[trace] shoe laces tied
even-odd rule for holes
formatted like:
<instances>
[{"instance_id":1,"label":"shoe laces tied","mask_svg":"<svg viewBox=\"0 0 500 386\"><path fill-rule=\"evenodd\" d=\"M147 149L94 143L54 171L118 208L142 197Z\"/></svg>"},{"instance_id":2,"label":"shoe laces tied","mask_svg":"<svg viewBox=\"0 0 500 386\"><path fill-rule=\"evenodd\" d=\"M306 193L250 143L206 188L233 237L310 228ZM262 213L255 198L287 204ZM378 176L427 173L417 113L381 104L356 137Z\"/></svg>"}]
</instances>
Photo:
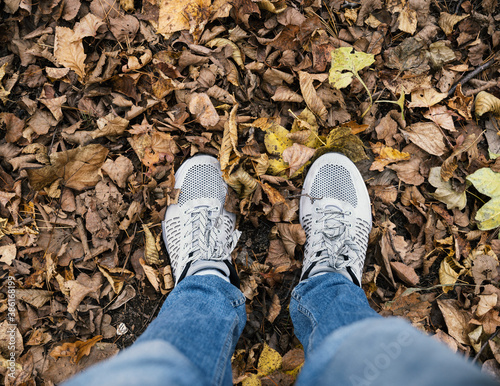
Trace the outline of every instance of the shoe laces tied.
<instances>
[{"instance_id":1,"label":"shoe laces tied","mask_svg":"<svg viewBox=\"0 0 500 386\"><path fill-rule=\"evenodd\" d=\"M233 232L226 242L221 242L220 236L223 219L222 211L215 207L198 206L185 212L190 218L187 228L191 230L192 242L189 249L186 252L187 256L194 256L198 260L222 260L233 250L236 245L239 238L240 232L237 231Z\"/></svg>"},{"instance_id":2,"label":"shoe laces tied","mask_svg":"<svg viewBox=\"0 0 500 386\"><path fill-rule=\"evenodd\" d=\"M344 211L334 206L328 206L323 208L317 208L316 210L321 216L317 221L319 225L315 233L322 235L319 239L312 243L313 254L312 255L315 262L328 261L328 265L337 270L342 270L357 260L363 258L361 249L352 236L352 220L348 217L352 214L348 211Z\"/></svg>"}]
</instances>

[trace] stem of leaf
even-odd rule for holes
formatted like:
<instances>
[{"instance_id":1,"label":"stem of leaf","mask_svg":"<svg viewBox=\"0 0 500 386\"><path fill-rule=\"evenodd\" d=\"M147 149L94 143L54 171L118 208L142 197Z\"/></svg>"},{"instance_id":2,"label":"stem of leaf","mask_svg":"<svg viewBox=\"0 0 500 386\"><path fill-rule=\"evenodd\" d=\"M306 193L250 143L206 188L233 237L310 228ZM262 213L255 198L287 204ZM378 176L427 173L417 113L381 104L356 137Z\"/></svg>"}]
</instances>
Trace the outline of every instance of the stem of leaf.
<instances>
[{"instance_id":1,"label":"stem of leaf","mask_svg":"<svg viewBox=\"0 0 500 386\"><path fill-rule=\"evenodd\" d=\"M364 81L361 78L357 72L353 72L356 77L360 82L363 86L367 92L370 100L370 104L369 106L362 115L361 118L362 118L366 115L373 105L373 101L371 93L368 88Z\"/></svg>"}]
</instances>

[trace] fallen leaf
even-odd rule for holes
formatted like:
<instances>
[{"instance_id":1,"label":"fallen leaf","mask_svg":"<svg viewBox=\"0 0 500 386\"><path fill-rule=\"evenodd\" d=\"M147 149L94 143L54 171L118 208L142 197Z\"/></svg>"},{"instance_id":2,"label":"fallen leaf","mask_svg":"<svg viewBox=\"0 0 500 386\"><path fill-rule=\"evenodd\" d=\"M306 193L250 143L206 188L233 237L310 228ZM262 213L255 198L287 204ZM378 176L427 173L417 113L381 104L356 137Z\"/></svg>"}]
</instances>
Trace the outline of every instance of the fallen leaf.
<instances>
[{"instance_id":1,"label":"fallen leaf","mask_svg":"<svg viewBox=\"0 0 500 386\"><path fill-rule=\"evenodd\" d=\"M294 257L295 255L295 249L297 245L304 245L306 240L306 235L301 225L300 224L296 224L278 223L277 228L284 246L289 256Z\"/></svg>"},{"instance_id":2,"label":"fallen leaf","mask_svg":"<svg viewBox=\"0 0 500 386\"><path fill-rule=\"evenodd\" d=\"M471 318L468 312L462 310L457 300L451 299L438 299L437 302L445 320L448 330L448 334L457 340L458 342L466 345L469 344L469 339L468 335L469 331L468 323Z\"/></svg>"},{"instance_id":3,"label":"fallen leaf","mask_svg":"<svg viewBox=\"0 0 500 386\"><path fill-rule=\"evenodd\" d=\"M93 144L87 146L81 147L71 150L50 154L50 166L39 168L26 169L32 188L36 190L40 190L49 185L61 177L66 187L79 190L95 186L101 178L97 172L105 161L109 150L98 144Z\"/></svg>"},{"instance_id":4,"label":"fallen leaf","mask_svg":"<svg viewBox=\"0 0 500 386\"><path fill-rule=\"evenodd\" d=\"M12 261L16 258L16 253L17 251L16 246L13 242L12 244L8 244L6 245L0 246L0 262L8 265L12 265Z\"/></svg>"},{"instance_id":5,"label":"fallen leaf","mask_svg":"<svg viewBox=\"0 0 500 386\"><path fill-rule=\"evenodd\" d=\"M230 112L229 119L225 122L224 127L224 131L220 150L219 154L219 158L222 171L226 170L229 164L231 153L234 152L237 157L241 157L241 153L238 150L238 132L236 120L236 115L238 107L238 104L235 104Z\"/></svg>"},{"instance_id":6,"label":"fallen leaf","mask_svg":"<svg viewBox=\"0 0 500 386\"><path fill-rule=\"evenodd\" d=\"M459 22L463 20L469 16L470 15L464 15L460 16L455 14L450 14L446 12L441 12L440 17L438 23L441 28L445 33L447 35L451 35L453 31L453 27Z\"/></svg>"},{"instance_id":7,"label":"fallen leaf","mask_svg":"<svg viewBox=\"0 0 500 386\"><path fill-rule=\"evenodd\" d=\"M196 40L201 36L206 24L209 21L211 0L189 0L180 2L175 0L161 0L159 3L159 13L157 33L168 34L183 30L189 30Z\"/></svg>"},{"instance_id":8,"label":"fallen leaf","mask_svg":"<svg viewBox=\"0 0 500 386\"><path fill-rule=\"evenodd\" d=\"M282 358L280 354L276 351L271 348L264 342L264 346L259 358L258 364L258 368L259 372L263 375L267 375L280 368L282 364Z\"/></svg>"},{"instance_id":9,"label":"fallen leaf","mask_svg":"<svg viewBox=\"0 0 500 386\"><path fill-rule=\"evenodd\" d=\"M430 107L428 112L424 113L423 116L428 119L432 120L434 123L442 128L447 130L451 132L455 132L456 131L453 120L452 112L447 109L446 106L439 105L435 105Z\"/></svg>"},{"instance_id":10,"label":"fallen leaf","mask_svg":"<svg viewBox=\"0 0 500 386\"><path fill-rule=\"evenodd\" d=\"M447 150L443 135L439 129L434 123L428 122L419 122L405 128L404 131L408 136L411 142L412 142L416 145L430 154L440 156L444 154Z\"/></svg>"},{"instance_id":11,"label":"fallen leaf","mask_svg":"<svg viewBox=\"0 0 500 386\"><path fill-rule=\"evenodd\" d=\"M478 223L479 230L488 230L496 228L500 226L500 173L493 172L490 168L481 168L471 175L467 176L467 180L472 183L477 190L481 193L491 197L491 200L481 207L476 214L475 218Z\"/></svg>"},{"instance_id":12,"label":"fallen leaf","mask_svg":"<svg viewBox=\"0 0 500 386\"><path fill-rule=\"evenodd\" d=\"M155 239L150 230L145 224L142 224L142 228L144 232L145 236L145 262L149 265L157 264L161 264L162 260L159 258L159 254L156 245Z\"/></svg>"},{"instance_id":13,"label":"fallen leaf","mask_svg":"<svg viewBox=\"0 0 500 386\"><path fill-rule=\"evenodd\" d=\"M105 117L99 118L97 122L98 129L92 132L92 137L97 138L105 136L117 136L122 135L127 127L128 127L129 121L113 114L109 114Z\"/></svg>"},{"instance_id":14,"label":"fallen leaf","mask_svg":"<svg viewBox=\"0 0 500 386\"><path fill-rule=\"evenodd\" d=\"M459 210L463 210L465 208L467 201L466 192L458 192L454 190L450 181L444 181L441 176L441 167L435 167L430 170L428 182L437 189L432 195L437 199L442 202L446 204L448 209L458 208Z\"/></svg>"},{"instance_id":15,"label":"fallen leaf","mask_svg":"<svg viewBox=\"0 0 500 386\"><path fill-rule=\"evenodd\" d=\"M383 171L386 166L392 163L401 161L405 161L410 159L410 153L401 152L388 146L386 146L380 143L378 143L372 146L373 151L378 154L374 161L370 167L370 170L374 170Z\"/></svg>"},{"instance_id":16,"label":"fallen leaf","mask_svg":"<svg viewBox=\"0 0 500 386\"><path fill-rule=\"evenodd\" d=\"M115 294L120 294L122 290L125 281L130 279L135 275L130 271L124 268L116 267L112 268L105 266L101 264L97 264L97 266L101 272L106 278L111 286Z\"/></svg>"},{"instance_id":17,"label":"fallen leaf","mask_svg":"<svg viewBox=\"0 0 500 386\"><path fill-rule=\"evenodd\" d=\"M314 154L316 149L312 149L306 146L295 143L290 147L283 151L283 161L289 164L289 178L295 175L297 171L305 166Z\"/></svg>"},{"instance_id":18,"label":"fallen leaf","mask_svg":"<svg viewBox=\"0 0 500 386\"><path fill-rule=\"evenodd\" d=\"M25 302L31 305L36 308L40 308L48 301L52 299L53 292L51 291L32 289L16 289L16 298Z\"/></svg>"},{"instance_id":19,"label":"fallen leaf","mask_svg":"<svg viewBox=\"0 0 500 386\"><path fill-rule=\"evenodd\" d=\"M132 162L126 157L119 155L116 160L107 159L105 163L103 164L102 169L120 188L125 188L127 181L128 177L134 172L134 168Z\"/></svg>"},{"instance_id":20,"label":"fallen leaf","mask_svg":"<svg viewBox=\"0 0 500 386\"><path fill-rule=\"evenodd\" d=\"M329 74L329 81L333 87L339 89L347 87L352 82L352 78L356 76L359 80L359 71L369 66L375 62L374 55L364 53L355 51L352 53L352 47L340 47L331 52L332 59L331 68Z\"/></svg>"},{"instance_id":21,"label":"fallen leaf","mask_svg":"<svg viewBox=\"0 0 500 386\"><path fill-rule=\"evenodd\" d=\"M480 300L477 306L476 313L477 316L480 317L484 315L496 306L498 298L498 294L489 294L487 295L479 295Z\"/></svg>"},{"instance_id":22,"label":"fallen leaf","mask_svg":"<svg viewBox=\"0 0 500 386\"><path fill-rule=\"evenodd\" d=\"M98 335L94 337L85 341L77 341L73 343L64 343L60 346L56 346L49 355L55 359L62 357L70 357L73 363L78 363L84 356L88 356L90 353L90 351L95 344L103 339L103 335Z\"/></svg>"},{"instance_id":23,"label":"fallen leaf","mask_svg":"<svg viewBox=\"0 0 500 386\"><path fill-rule=\"evenodd\" d=\"M400 262L392 261L390 264L392 269L401 280L405 283L412 286L416 286L420 280L414 269Z\"/></svg>"},{"instance_id":24,"label":"fallen leaf","mask_svg":"<svg viewBox=\"0 0 500 386\"><path fill-rule=\"evenodd\" d=\"M268 310L266 318L270 323L273 323L279 314L281 310L281 306L280 301L278 295L274 294L272 300L272 302Z\"/></svg>"},{"instance_id":25,"label":"fallen leaf","mask_svg":"<svg viewBox=\"0 0 500 386\"><path fill-rule=\"evenodd\" d=\"M266 133L264 139L264 143L266 147L268 153L272 155L281 156L285 150L292 145L292 141L288 137L289 131L283 127L277 124L271 124L266 129Z\"/></svg>"},{"instance_id":26,"label":"fallen leaf","mask_svg":"<svg viewBox=\"0 0 500 386\"><path fill-rule=\"evenodd\" d=\"M189 102L189 110L199 121L202 126L207 127L215 126L219 122L220 118L211 101L207 94L203 93L195 93L191 98Z\"/></svg>"},{"instance_id":27,"label":"fallen leaf","mask_svg":"<svg viewBox=\"0 0 500 386\"><path fill-rule=\"evenodd\" d=\"M477 116L481 116L486 113L490 112L498 118L500 118L500 99L491 94L484 91L480 91L476 96L475 101L475 112Z\"/></svg>"},{"instance_id":28,"label":"fallen leaf","mask_svg":"<svg viewBox=\"0 0 500 386\"><path fill-rule=\"evenodd\" d=\"M83 46L82 38L69 28L57 26L55 30L54 51L54 55L59 63L60 64L74 71L79 76L80 80L84 79L86 73L85 68L85 61L86 57Z\"/></svg>"},{"instance_id":29,"label":"fallen leaf","mask_svg":"<svg viewBox=\"0 0 500 386\"><path fill-rule=\"evenodd\" d=\"M307 107L323 121L325 121L327 117L328 112L323 102L318 96L315 88L313 82L317 77L303 71L299 71L299 82L302 95L306 103Z\"/></svg>"},{"instance_id":30,"label":"fallen leaf","mask_svg":"<svg viewBox=\"0 0 500 386\"><path fill-rule=\"evenodd\" d=\"M418 107L426 107L428 108L435 105L440 102L448 96L447 93L441 93L437 92L434 88L424 89L417 90L411 93L411 101L407 106L411 108Z\"/></svg>"}]
</instances>

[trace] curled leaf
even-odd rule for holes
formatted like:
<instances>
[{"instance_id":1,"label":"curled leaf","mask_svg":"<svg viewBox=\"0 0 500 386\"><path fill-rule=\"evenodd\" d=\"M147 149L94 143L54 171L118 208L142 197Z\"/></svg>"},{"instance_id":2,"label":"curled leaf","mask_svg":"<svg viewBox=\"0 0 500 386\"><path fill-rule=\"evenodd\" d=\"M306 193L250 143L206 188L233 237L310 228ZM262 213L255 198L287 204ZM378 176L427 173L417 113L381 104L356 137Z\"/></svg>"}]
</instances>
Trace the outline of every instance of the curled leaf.
<instances>
[{"instance_id":1,"label":"curled leaf","mask_svg":"<svg viewBox=\"0 0 500 386\"><path fill-rule=\"evenodd\" d=\"M243 198L248 197L256 188L258 184L257 180L255 179L241 167L234 173L233 173L227 178L225 180L235 191L239 193L240 197Z\"/></svg>"},{"instance_id":2,"label":"curled leaf","mask_svg":"<svg viewBox=\"0 0 500 386\"><path fill-rule=\"evenodd\" d=\"M463 20L469 16L470 15L463 15L461 16L444 12L442 12L438 23L441 28L445 33L447 35L451 35L453 31L453 27L459 22Z\"/></svg>"},{"instance_id":3,"label":"curled leaf","mask_svg":"<svg viewBox=\"0 0 500 386\"><path fill-rule=\"evenodd\" d=\"M145 224L141 224L145 235L145 259L146 263L150 265L155 264L161 264L162 260L160 259L158 251L156 245L155 239L150 230Z\"/></svg>"},{"instance_id":4,"label":"curled leaf","mask_svg":"<svg viewBox=\"0 0 500 386\"><path fill-rule=\"evenodd\" d=\"M216 47L224 47L229 45L233 50L232 55L233 60L237 63L240 68L245 69L242 54L239 48L235 43L228 39L222 38L215 38L206 43L207 46L211 48Z\"/></svg>"},{"instance_id":5,"label":"curled leaf","mask_svg":"<svg viewBox=\"0 0 500 386\"><path fill-rule=\"evenodd\" d=\"M486 113L489 112L493 113L496 117L500 118L500 99L491 94L484 91L482 91L477 94L475 101L475 112L477 116L481 116Z\"/></svg>"},{"instance_id":6,"label":"curled leaf","mask_svg":"<svg viewBox=\"0 0 500 386\"><path fill-rule=\"evenodd\" d=\"M237 150L238 140L238 135L236 119L236 113L238 108L238 104L235 104L230 113L229 118L224 125L224 131L220 150L219 154L219 158L221 166L221 170L225 170L229 164L230 158L232 151L239 157L241 157L241 153Z\"/></svg>"}]
</instances>

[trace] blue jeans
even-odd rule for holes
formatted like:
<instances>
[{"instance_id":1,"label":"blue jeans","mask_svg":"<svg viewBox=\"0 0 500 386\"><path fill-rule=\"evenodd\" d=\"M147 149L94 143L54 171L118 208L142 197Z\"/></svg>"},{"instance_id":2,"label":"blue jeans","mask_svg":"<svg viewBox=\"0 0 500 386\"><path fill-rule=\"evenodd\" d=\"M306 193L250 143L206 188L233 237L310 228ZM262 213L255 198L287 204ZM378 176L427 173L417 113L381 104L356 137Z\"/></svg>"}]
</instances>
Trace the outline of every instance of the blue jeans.
<instances>
[{"instance_id":1,"label":"blue jeans","mask_svg":"<svg viewBox=\"0 0 500 386\"><path fill-rule=\"evenodd\" d=\"M297 381L297 385L406 385L454 385L496 385L495 381L480 372L478 368L452 352L442 344L419 332L406 322L396 318L383 318L370 308L362 290L340 274L328 273L305 280L298 284L292 294L290 311L296 335L302 343L306 354L306 361ZM232 385L231 357L246 321L245 299L240 290L217 276L187 276L168 296L158 316L134 344L114 357L83 372L67 382L66 386L87 385Z\"/></svg>"}]
</instances>

